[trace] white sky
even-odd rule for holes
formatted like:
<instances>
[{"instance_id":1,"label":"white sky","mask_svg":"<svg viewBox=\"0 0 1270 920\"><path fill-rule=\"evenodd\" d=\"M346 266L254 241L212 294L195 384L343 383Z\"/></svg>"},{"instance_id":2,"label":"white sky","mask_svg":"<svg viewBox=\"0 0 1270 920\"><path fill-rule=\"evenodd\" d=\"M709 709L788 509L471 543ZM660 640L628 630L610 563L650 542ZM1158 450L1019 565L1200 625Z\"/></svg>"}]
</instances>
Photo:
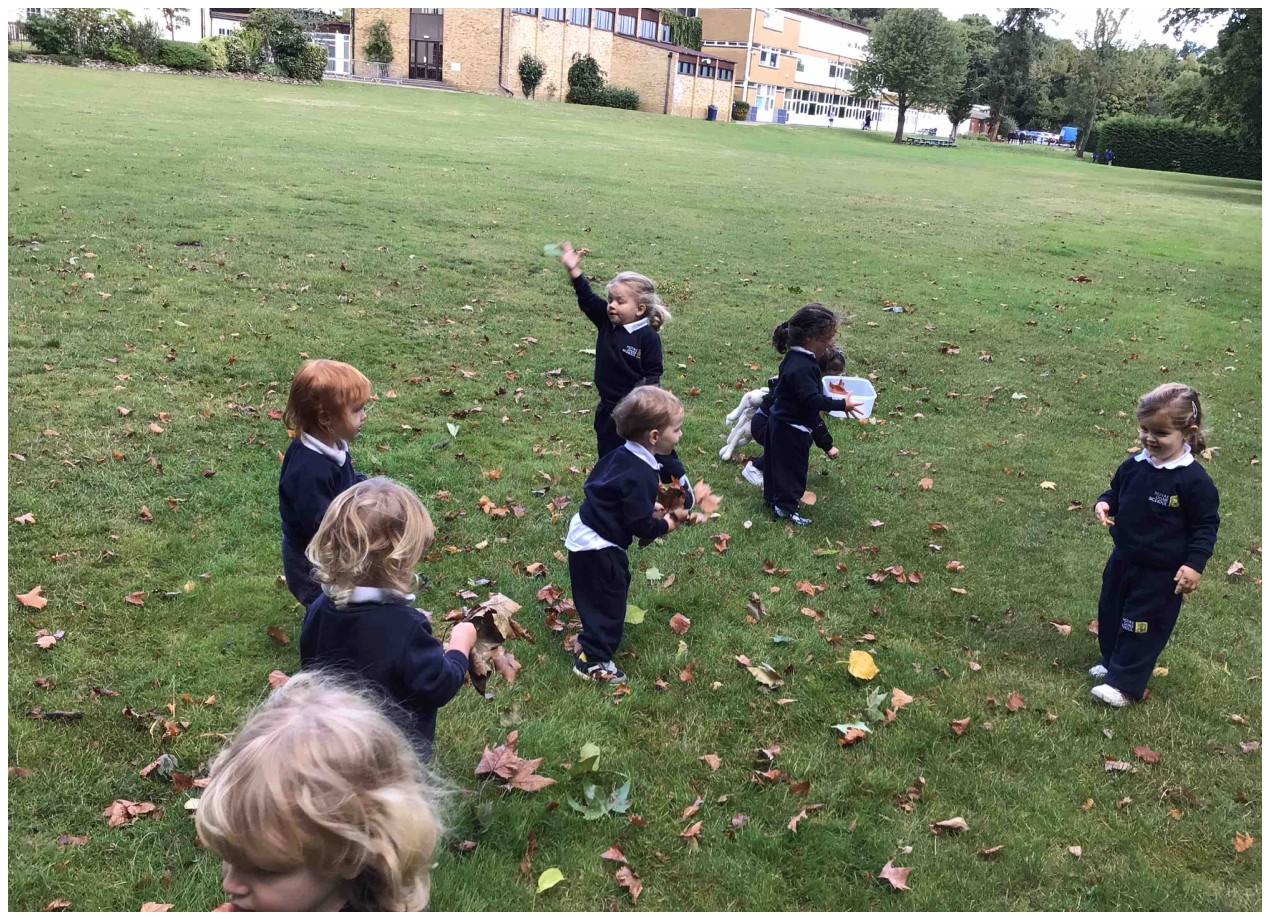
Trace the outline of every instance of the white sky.
<instances>
[{"instance_id":1,"label":"white sky","mask_svg":"<svg viewBox=\"0 0 1270 920\"><path fill-rule=\"evenodd\" d=\"M1130 47L1135 46L1141 41L1166 44L1177 49L1182 43L1174 39L1171 33L1163 33L1159 20L1166 7L1132 7L1121 29L1121 36ZM1060 12L1044 22L1044 31L1053 37L1077 40L1076 31L1092 31L1095 15L1093 7L1068 7L1053 7ZM995 23L999 21L1005 9L971 4L938 6L947 19L956 19L967 13L982 13ZM1183 40L1190 39L1210 48L1216 45L1218 32L1227 19L1223 16L1191 33L1183 32Z\"/></svg>"}]
</instances>

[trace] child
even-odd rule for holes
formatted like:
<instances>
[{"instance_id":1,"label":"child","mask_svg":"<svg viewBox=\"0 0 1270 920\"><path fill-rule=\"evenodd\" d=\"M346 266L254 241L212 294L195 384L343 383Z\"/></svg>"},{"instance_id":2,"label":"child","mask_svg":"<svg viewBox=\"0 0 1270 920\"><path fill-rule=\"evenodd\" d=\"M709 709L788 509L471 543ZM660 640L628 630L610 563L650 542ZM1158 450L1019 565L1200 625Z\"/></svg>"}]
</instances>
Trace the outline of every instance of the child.
<instances>
[{"instance_id":1,"label":"child","mask_svg":"<svg viewBox=\"0 0 1270 920\"><path fill-rule=\"evenodd\" d=\"M322 674L299 674L277 690L245 723L212 763L208 784L195 814L198 839L222 860L222 887L230 899L228 909L253 911L424 910L429 898L431 857L441 831L424 769L404 734L368 699Z\"/></svg>"},{"instance_id":2,"label":"child","mask_svg":"<svg viewBox=\"0 0 1270 920\"><path fill-rule=\"evenodd\" d=\"M304 554L333 498L366 476L354 471L348 443L356 437L365 420L365 405L371 394L368 378L346 363L325 359L306 361L294 374L283 418L285 426L297 433L284 455L279 484L279 506L282 525L281 551L284 573L289 590L307 609L321 591L312 577Z\"/></svg>"},{"instance_id":3,"label":"child","mask_svg":"<svg viewBox=\"0 0 1270 920\"><path fill-rule=\"evenodd\" d=\"M322 594L308 609L300 634L300 659L303 670L318 668L349 672L381 688L406 713L405 728L426 762L432 757L437 710L452 699L463 686L476 633L471 623L459 623L452 628L448 651L433 637L429 621L410 605L415 566L431 544L435 533L429 514L413 492L388 478L373 478L352 487L333 500L307 553L323 586Z\"/></svg>"},{"instance_id":4,"label":"child","mask_svg":"<svg viewBox=\"0 0 1270 920\"><path fill-rule=\"evenodd\" d=\"M1099 523L1110 526L1115 547L1106 565L1099 602L1098 635L1101 659L1088 673L1104 681L1090 691L1096 700L1118 708L1143 697L1156 663L1176 623L1184 596L1195 590L1213 549L1219 524L1219 496L1213 481L1196 461L1194 452L1203 448L1201 401L1196 391L1181 383L1166 383L1139 398L1136 412L1143 450L1120 465L1107 489L1093 508Z\"/></svg>"},{"instance_id":5,"label":"child","mask_svg":"<svg viewBox=\"0 0 1270 920\"><path fill-rule=\"evenodd\" d=\"M764 499L776 519L790 521L800 526L810 525L812 520L798 513L799 502L806 490L807 472L812 428L817 424L821 412L844 411L851 416L859 405L849 397L831 397L822 393L819 361L832 347L838 324L837 315L820 303L810 303L798 310L791 318L774 329L772 341L778 352L786 355L780 366L771 415L765 432Z\"/></svg>"},{"instance_id":6,"label":"child","mask_svg":"<svg viewBox=\"0 0 1270 920\"><path fill-rule=\"evenodd\" d=\"M654 516L658 487L658 456L668 455L680 438L684 413L680 399L657 386L637 386L613 409L613 421L625 444L601 457L584 483L584 501L571 521L566 544L574 603L583 624L579 640L583 652L575 661L574 674L594 681L622 681L626 676L611 660L621 639L631 577L626 550L635 536L644 544L676 529L677 515Z\"/></svg>"},{"instance_id":7,"label":"child","mask_svg":"<svg viewBox=\"0 0 1270 920\"><path fill-rule=\"evenodd\" d=\"M767 395L751 420L751 434L753 441L761 446L765 446L769 417L775 398L777 377L769 379ZM833 442L833 438L823 417L817 414L811 433L814 443L824 451L830 459L835 459L839 453ZM818 360L821 376L840 376L845 369L845 357L841 349L835 346L827 350ZM742 472L743 479L761 488L764 484L764 455L760 455L747 463Z\"/></svg>"},{"instance_id":8,"label":"child","mask_svg":"<svg viewBox=\"0 0 1270 920\"><path fill-rule=\"evenodd\" d=\"M573 250L569 241L559 243L562 252L561 261L569 272L581 310L597 328L595 372L595 386L601 397L592 420L597 440L597 459L623 445L624 439L617 433L612 416L616 404L636 387L644 385L659 386L663 370L662 345L657 331L672 316L656 293L654 281L631 271L620 272L605 286L606 299L595 295L579 267L580 259L589 249ZM685 493L685 508L692 508L695 499L682 462L672 450L661 464L661 482L679 481Z\"/></svg>"}]
</instances>

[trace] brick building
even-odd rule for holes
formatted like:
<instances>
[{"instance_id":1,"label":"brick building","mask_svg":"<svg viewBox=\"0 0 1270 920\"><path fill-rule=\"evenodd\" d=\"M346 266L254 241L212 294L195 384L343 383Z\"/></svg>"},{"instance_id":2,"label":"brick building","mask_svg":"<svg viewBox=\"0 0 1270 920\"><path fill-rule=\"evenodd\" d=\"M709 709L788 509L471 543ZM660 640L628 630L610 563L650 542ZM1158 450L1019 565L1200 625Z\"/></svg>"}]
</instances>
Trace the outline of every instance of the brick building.
<instances>
[{"instance_id":1,"label":"brick building","mask_svg":"<svg viewBox=\"0 0 1270 920\"><path fill-rule=\"evenodd\" d=\"M384 20L395 55L386 72L390 78L435 80L460 90L494 94L520 95L517 64L526 51L543 61L547 69L535 97L562 102L568 89L567 71L577 57L589 55L595 58L609 85L635 90L639 94L641 111L704 118L709 105L717 106L719 120L730 119L736 65L729 55L710 48L699 51L670 43L671 28L658 8L512 8L508 9L406 8L353 8L352 23L355 72L362 72L361 62L371 26L377 20Z\"/></svg>"}]
</instances>

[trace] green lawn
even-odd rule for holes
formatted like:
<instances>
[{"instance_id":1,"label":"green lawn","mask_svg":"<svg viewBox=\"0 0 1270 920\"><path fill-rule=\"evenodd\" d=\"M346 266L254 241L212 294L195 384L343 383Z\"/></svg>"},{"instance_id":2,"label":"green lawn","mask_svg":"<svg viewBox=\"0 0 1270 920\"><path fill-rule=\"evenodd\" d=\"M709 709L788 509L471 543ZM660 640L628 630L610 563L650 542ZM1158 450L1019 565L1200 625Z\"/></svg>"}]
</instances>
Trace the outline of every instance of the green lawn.
<instances>
[{"instance_id":1,"label":"green lawn","mask_svg":"<svg viewBox=\"0 0 1270 920\"><path fill-rule=\"evenodd\" d=\"M353 453L358 467L410 483L441 526L419 603L441 616L477 578L518 601L536 646L518 648L522 679L490 702L467 690L439 716L438 767L455 785L449 817L469 853L440 853L432 905L439 910L630 908L601 852L617 843L644 882L640 910L912 909L1251 910L1261 907L1261 756L1238 745L1261 738L1261 184L1093 166L1056 152L963 142L957 150L900 148L860 131L739 126L549 104L338 83L314 87L9 65L9 511L36 523L9 526L9 908L28 911L65 897L73 909L134 910L145 900L205 911L220 901L219 874L169 781L137 772L165 750L196 772L266 689L268 672L298 668L298 648L268 638L271 625L298 639L301 612L278 581L276 487L287 381L303 355L341 357L365 371L379 396ZM523 568L536 561L567 591L560 544L592 460L592 330L543 244L565 238L590 247L593 277L632 267L657 279L675 318L663 329L667 377L689 411L680 455L725 498L720 519L631 554L633 566L676 575L670 588L636 574L631 600L649 612L624 645L629 697L580 684ZM1095 708L1088 695L1097 591L1110 540L1089 509L1134 440L1133 399L1172 378L1202 392L1224 518L1215 555L1163 658L1150 701L1125 712ZM778 366L770 328L810 299L852 316L839 335L852 372L877 374L877 424L837 423L839 461L813 456L814 527L793 532L766 519L759 494L717 457L725 414ZM566 768L588 741L603 748L602 765L632 777L632 814L587 821L567 804L580 790ZM472 775L483 746L499 744L511 727L557 785L534 794L506 793ZM916 698L860 744L840 748L830 726L862 718L869 688ZM110 830L101 811L115 799L155 802L162 815ZM189 727L167 742L120 710L169 712ZM892 564L924 573L920 585L870 586L865 575ZM558 866L567 881L540 895L518 866L533 835L532 877ZM865 686L842 665L852 649L870 649L881 673ZM734 656L777 667L785 686L764 694ZM780 780L755 784L753 749L776 746ZM913 870L905 892L871 879L889 860ZM525 515L495 520L478 510L480 496L523 505ZM958 815L970 825L960 836L933 836L928 825ZM83 711L79 721L33 720L31 708ZM49 604L35 611L11 598L39 584ZM750 593L761 594L769 615L744 622ZM693 621L682 642L665 624L678 611ZM39 628L66 632L52 649L36 648ZM813 599L794 588L800 579L828 587ZM1133 763L1128 772L1105 771L1104 757ZM1134 757L1135 745L1161 753L1155 764ZM701 820L699 847L678 834ZM1258 840L1237 854L1236 833Z\"/></svg>"}]
</instances>

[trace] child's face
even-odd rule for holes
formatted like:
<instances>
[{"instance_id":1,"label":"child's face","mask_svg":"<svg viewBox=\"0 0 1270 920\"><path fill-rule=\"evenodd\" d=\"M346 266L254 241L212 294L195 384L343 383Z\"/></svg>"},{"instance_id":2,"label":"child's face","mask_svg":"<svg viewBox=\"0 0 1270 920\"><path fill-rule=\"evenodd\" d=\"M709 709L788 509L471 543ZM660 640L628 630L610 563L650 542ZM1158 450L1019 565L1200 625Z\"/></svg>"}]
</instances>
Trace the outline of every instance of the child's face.
<instances>
[{"instance_id":1,"label":"child's face","mask_svg":"<svg viewBox=\"0 0 1270 920\"><path fill-rule=\"evenodd\" d=\"M680 410L672 421L663 428L652 430L649 437L651 452L657 455L668 455L679 441L682 433L682 426L685 414Z\"/></svg>"},{"instance_id":2,"label":"child's face","mask_svg":"<svg viewBox=\"0 0 1270 920\"><path fill-rule=\"evenodd\" d=\"M810 351L819 359L830 349L834 346L837 330L836 326L830 329L819 338L808 341L806 347Z\"/></svg>"},{"instance_id":3,"label":"child's face","mask_svg":"<svg viewBox=\"0 0 1270 920\"><path fill-rule=\"evenodd\" d=\"M330 421L328 431L336 441L352 442L357 436L366 419L365 405L364 403L348 409L334 419Z\"/></svg>"},{"instance_id":4,"label":"child's face","mask_svg":"<svg viewBox=\"0 0 1270 920\"><path fill-rule=\"evenodd\" d=\"M609 292L608 313L611 322L616 325L625 325L636 321L645 314L646 308L638 303L627 285L623 283L612 285Z\"/></svg>"},{"instance_id":5,"label":"child's face","mask_svg":"<svg viewBox=\"0 0 1270 920\"><path fill-rule=\"evenodd\" d=\"M1168 462L1182 455L1184 451L1186 432L1175 427L1167 412L1162 410L1150 415L1138 417L1139 438L1151 458L1158 463Z\"/></svg>"},{"instance_id":6,"label":"child's face","mask_svg":"<svg viewBox=\"0 0 1270 920\"><path fill-rule=\"evenodd\" d=\"M222 861L222 887L237 911L338 911L349 901L351 884L342 878L322 875L306 867L280 872L268 872L249 866L241 866Z\"/></svg>"}]
</instances>

